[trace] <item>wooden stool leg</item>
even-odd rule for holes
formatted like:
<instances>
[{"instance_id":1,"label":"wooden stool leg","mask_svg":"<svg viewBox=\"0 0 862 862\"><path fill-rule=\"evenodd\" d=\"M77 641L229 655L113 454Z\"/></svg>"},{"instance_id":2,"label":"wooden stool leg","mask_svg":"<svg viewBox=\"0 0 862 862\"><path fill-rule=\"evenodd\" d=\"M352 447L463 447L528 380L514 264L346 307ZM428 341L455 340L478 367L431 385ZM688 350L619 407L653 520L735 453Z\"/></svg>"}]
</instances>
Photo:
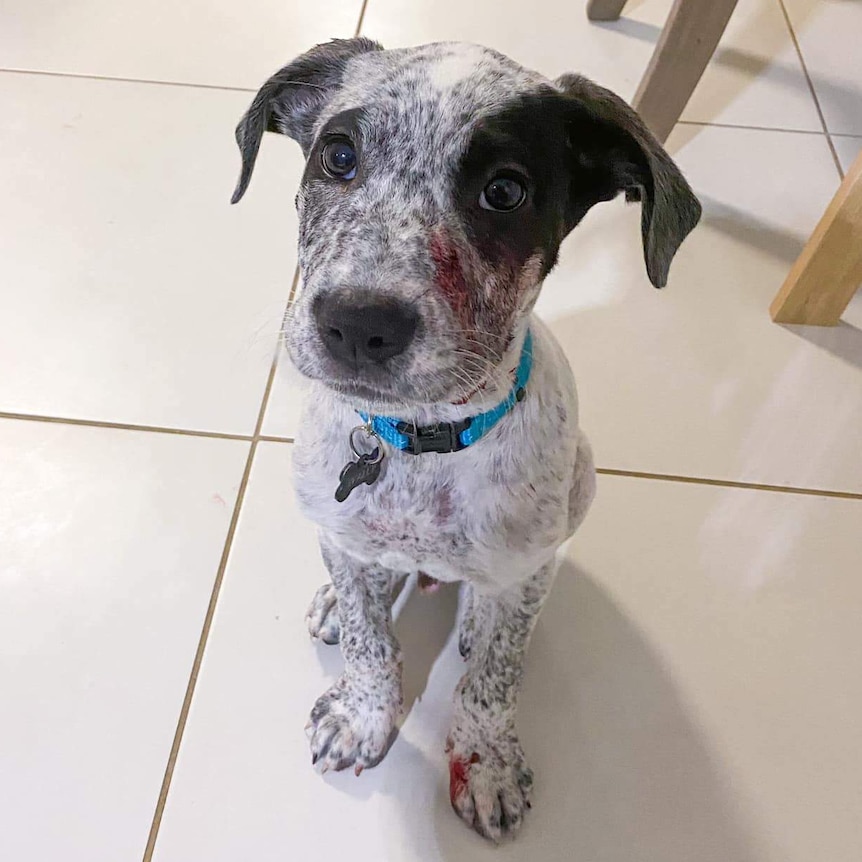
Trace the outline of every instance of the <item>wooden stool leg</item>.
<instances>
[{"instance_id":1,"label":"wooden stool leg","mask_svg":"<svg viewBox=\"0 0 862 862\"><path fill-rule=\"evenodd\" d=\"M627 0L588 0L587 7L587 15L590 20L599 21L613 21L619 18Z\"/></svg>"},{"instance_id":2,"label":"wooden stool leg","mask_svg":"<svg viewBox=\"0 0 862 862\"><path fill-rule=\"evenodd\" d=\"M770 307L771 318L778 323L822 325L837 325L844 310L862 281L862 155L860 153L827 209Z\"/></svg>"},{"instance_id":3,"label":"wooden stool leg","mask_svg":"<svg viewBox=\"0 0 862 862\"><path fill-rule=\"evenodd\" d=\"M632 103L659 141L663 143L678 120L712 56L738 0L676 0L663 30L648 67L641 81Z\"/></svg>"}]
</instances>

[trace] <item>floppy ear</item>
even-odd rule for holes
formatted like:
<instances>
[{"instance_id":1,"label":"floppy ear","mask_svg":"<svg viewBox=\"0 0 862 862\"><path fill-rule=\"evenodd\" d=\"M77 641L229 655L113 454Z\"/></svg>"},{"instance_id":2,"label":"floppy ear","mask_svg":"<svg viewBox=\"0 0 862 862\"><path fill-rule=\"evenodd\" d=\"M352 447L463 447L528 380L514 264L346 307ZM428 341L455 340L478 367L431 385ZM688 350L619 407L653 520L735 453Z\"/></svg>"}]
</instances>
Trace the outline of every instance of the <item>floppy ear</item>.
<instances>
[{"instance_id":1,"label":"floppy ear","mask_svg":"<svg viewBox=\"0 0 862 862\"><path fill-rule=\"evenodd\" d=\"M236 138L242 157L241 174L231 200L234 204L241 199L248 186L264 131L277 132L298 140L306 156L313 142L314 124L322 108L341 83L347 63L355 55L383 49L380 44L363 37L348 39L338 39L316 46L274 74L260 89L236 129Z\"/></svg>"},{"instance_id":2,"label":"floppy ear","mask_svg":"<svg viewBox=\"0 0 862 862\"><path fill-rule=\"evenodd\" d=\"M659 288L666 284L671 261L682 242L699 221L701 206L679 169L633 109L613 93L578 75L565 75L554 82L570 100L569 143L574 161L570 193L571 223L572 228L595 202L613 199L621 190L629 201L640 201L642 208L642 236L647 273L653 285Z\"/></svg>"}]
</instances>

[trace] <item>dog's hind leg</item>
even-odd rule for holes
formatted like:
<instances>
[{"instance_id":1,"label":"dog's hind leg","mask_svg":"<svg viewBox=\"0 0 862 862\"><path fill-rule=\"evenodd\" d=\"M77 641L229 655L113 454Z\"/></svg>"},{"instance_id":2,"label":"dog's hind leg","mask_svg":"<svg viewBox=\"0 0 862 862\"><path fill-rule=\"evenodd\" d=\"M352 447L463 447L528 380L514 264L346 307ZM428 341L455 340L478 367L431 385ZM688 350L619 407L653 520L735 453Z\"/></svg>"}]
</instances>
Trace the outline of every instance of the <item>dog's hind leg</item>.
<instances>
[{"instance_id":1,"label":"dog's hind leg","mask_svg":"<svg viewBox=\"0 0 862 862\"><path fill-rule=\"evenodd\" d=\"M364 768L375 765L385 754L393 736L402 701L400 648L393 634L391 617L393 572L378 566L362 564L335 547L321 536L321 548L323 557L330 574L337 603L341 647L345 665L344 673L315 703L308 726L313 763L320 763L323 770L344 768L353 765L357 774Z\"/></svg>"},{"instance_id":2,"label":"dog's hind leg","mask_svg":"<svg viewBox=\"0 0 862 862\"><path fill-rule=\"evenodd\" d=\"M340 641L340 625L335 588L331 582L321 586L316 592L306 613L305 620L312 639L319 639L332 646Z\"/></svg>"},{"instance_id":3,"label":"dog's hind leg","mask_svg":"<svg viewBox=\"0 0 862 862\"><path fill-rule=\"evenodd\" d=\"M569 498L569 527L570 535L576 531L584 519L594 499L596 491L596 475L592 450L589 442L583 432L579 432L577 455Z\"/></svg>"},{"instance_id":4,"label":"dog's hind leg","mask_svg":"<svg viewBox=\"0 0 862 862\"><path fill-rule=\"evenodd\" d=\"M458 614L459 652L464 659L468 659L472 649L474 623L473 618L473 588L469 583L463 582L460 589Z\"/></svg>"},{"instance_id":5,"label":"dog's hind leg","mask_svg":"<svg viewBox=\"0 0 862 862\"><path fill-rule=\"evenodd\" d=\"M529 801L533 772L528 768L516 731L515 716L526 651L533 628L556 573L556 561L551 561L527 581L501 594L487 595L472 587L472 640L468 670L456 690L454 716L447 744L450 772L450 799L454 810L483 836L496 840L518 829Z\"/></svg>"},{"instance_id":6,"label":"dog's hind leg","mask_svg":"<svg viewBox=\"0 0 862 862\"><path fill-rule=\"evenodd\" d=\"M309 633L313 640L320 640L329 645L334 645L339 643L341 635L341 628L339 619L337 594L334 586L331 582L325 584L318 588L306 612L305 619ZM390 589L397 593L399 584L405 576L401 574L391 573Z\"/></svg>"}]
</instances>

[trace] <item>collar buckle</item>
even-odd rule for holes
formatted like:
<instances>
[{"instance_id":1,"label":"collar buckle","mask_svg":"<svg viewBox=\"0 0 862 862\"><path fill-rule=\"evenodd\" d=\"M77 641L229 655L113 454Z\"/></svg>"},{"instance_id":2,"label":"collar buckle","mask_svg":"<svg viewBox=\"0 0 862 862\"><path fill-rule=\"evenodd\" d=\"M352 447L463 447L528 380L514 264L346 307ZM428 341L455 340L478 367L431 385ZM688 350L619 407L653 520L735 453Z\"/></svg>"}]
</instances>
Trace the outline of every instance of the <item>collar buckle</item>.
<instances>
[{"instance_id":1,"label":"collar buckle","mask_svg":"<svg viewBox=\"0 0 862 862\"><path fill-rule=\"evenodd\" d=\"M472 420L469 417L458 422L448 422L430 426L417 428L415 425L401 421L395 425L396 430L407 438L408 444L402 451L415 455L426 453L434 453L445 454L463 450L467 446L461 441L460 434L470 426Z\"/></svg>"}]
</instances>

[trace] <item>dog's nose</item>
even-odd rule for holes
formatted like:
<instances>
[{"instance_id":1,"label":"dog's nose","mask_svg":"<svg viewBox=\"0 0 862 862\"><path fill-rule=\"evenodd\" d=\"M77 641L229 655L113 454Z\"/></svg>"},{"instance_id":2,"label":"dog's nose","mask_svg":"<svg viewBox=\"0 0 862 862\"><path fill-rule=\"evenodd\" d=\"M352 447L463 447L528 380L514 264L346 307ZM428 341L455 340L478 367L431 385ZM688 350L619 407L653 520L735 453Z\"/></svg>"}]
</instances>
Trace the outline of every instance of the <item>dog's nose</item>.
<instances>
[{"instance_id":1,"label":"dog's nose","mask_svg":"<svg viewBox=\"0 0 862 862\"><path fill-rule=\"evenodd\" d=\"M332 294L319 297L314 304L314 315L321 339L332 356L337 360L353 368L363 364L379 364L404 352L414 337L418 320L416 312L400 301L390 298L345 296L341 294Z\"/></svg>"}]
</instances>

